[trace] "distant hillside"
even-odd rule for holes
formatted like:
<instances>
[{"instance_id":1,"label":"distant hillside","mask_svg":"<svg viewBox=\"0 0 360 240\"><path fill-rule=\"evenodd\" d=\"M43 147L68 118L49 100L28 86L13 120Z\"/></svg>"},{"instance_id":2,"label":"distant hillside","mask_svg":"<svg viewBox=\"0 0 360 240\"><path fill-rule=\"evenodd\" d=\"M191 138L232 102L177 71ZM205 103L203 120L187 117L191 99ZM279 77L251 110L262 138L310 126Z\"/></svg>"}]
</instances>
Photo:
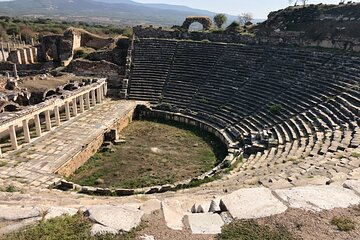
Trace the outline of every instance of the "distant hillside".
<instances>
[{"instance_id":1,"label":"distant hillside","mask_svg":"<svg viewBox=\"0 0 360 240\"><path fill-rule=\"evenodd\" d=\"M314 5L291 7L285 9L270 13L267 20L257 27L260 34L268 34L275 31L280 32L292 31L293 32L303 32L307 38L315 40L332 39L360 38L360 3L347 3L349 4L331 5L323 5L325 4Z\"/></svg>"},{"instance_id":2,"label":"distant hillside","mask_svg":"<svg viewBox=\"0 0 360 240\"><path fill-rule=\"evenodd\" d=\"M88 21L110 23L124 25L149 24L168 26L181 24L184 19L190 15L204 15L212 17L215 13L208 11L181 6L162 4L146 4L138 3L128 0L16 0L8 2L0 2L0 15L13 16L25 16L48 17L62 20ZM230 21L235 19L235 16L229 16Z\"/></svg>"}]
</instances>

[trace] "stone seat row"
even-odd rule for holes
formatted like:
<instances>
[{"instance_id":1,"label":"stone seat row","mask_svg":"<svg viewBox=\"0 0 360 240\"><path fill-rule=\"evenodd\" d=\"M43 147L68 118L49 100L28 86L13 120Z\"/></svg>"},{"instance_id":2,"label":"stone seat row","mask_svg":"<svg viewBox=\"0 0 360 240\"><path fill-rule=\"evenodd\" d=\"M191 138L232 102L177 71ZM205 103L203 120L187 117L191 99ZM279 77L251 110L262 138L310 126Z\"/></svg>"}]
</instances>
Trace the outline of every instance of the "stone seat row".
<instances>
[{"instance_id":1,"label":"stone seat row","mask_svg":"<svg viewBox=\"0 0 360 240\"><path fill-rule=\"evenodd\" d=\"M304 141L310 144L317 133L334 135L338 130L349 131L343 136L354 135L358 128L358 122L360 105L359 86L359 73L360 61L358 57L341 54L301 49L261 46L247 46L243 45L189 42L183 41L148 39L140 39L141 45L134 53L132 74L129 87L130 99L147 100L154 104L169 104L178 111L185 110L207 120L225 129L230 137L235 140L242 136L250 135L264 129L269 129L280 146L286 146L293 143ZM324 155L328 148L334 151L356 145L357 139L346 137L340 141L336 141L327 147L322 147ZM163 42L167 46L171 44L170 53L160 57L158 48ZM279 112L274 114L271 110L273 106L280 106ZM163 66L166 70L159 69L152 71L155 65ZM314 155L323 153L313 150ZM300 148L294 148L296 153ZM142 50L146 54L142 56ZM308 150L313 148L303 148Z\"/></svg>"}]
</instances>

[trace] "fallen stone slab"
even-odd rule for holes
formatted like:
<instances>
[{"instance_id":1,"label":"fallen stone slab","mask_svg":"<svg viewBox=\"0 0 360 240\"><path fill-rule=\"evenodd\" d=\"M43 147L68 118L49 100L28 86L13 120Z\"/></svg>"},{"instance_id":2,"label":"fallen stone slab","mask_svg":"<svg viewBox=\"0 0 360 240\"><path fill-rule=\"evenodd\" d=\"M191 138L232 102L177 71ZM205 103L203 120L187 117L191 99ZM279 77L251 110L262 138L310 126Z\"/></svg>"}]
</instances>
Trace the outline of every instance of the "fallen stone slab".
<instances>
[{"instance_id":1,"label":"fallen stone slab","mask_svg":"<svg viewBox=\"0 0 360 240\"><path fill-rule=\"evenodd\" d=\"M117 206L105 205L96 205L88 208L88 209L85 213L91 220L104 226L112 228L119 231L129 231L133 228L139 225L142 217L144 213L143 212L132 207Z\"/></svg>"},{"instance_id":2,"label":"fallen stone slab","mask_svg":"<svg viewBox=\"0 0 360 240\"><path fill-rule=\"evenodd\" d=\"M220 202L220 206L221 210L225 211L229 211L231 216L236 219L249 219L265 217L286 212L287 208L281 201L274 197L272 193L269 189L265 188L248 188L246 189L241 189L223 197Z\"/></svg>"},{"instance_id":3,"label":"fallen stone slab","mask_svg":"<svg viewBox=\"0 0 360 240\"><path fill-rule=\"evenodd\" d=\"M91 229L90 231L92 236L101 235L111 234L115 235L119 233L119 231L115 229L98 224L94 224Z\"/></svg>"},{"instance_id":4,"label":"fallen stone slab","mask_svg":"<svg viewBox=\"0 0 360 240\"><path fill-rule=\"evenodd\" d=\"M216 234L221 233L221 227L224 225L224 221L222 219L220 215L211 213L198 213L196 214L191 214L186 216L185 218L185 222L190 228L193 234Z\"/></svg>"},{"instance_id":5,"label":"fallen stone slab","mask_svg":"<svg viewBox=\"0 0 360 240\"><path fill-rule=\"evenodd\" d=\"M40 215L40 211L37 209L33 207L26 207L8 206L0 205L0 219L12 221L25 219L39 217Z\"/></svg>"},{"instance_id":6,"label":"fallen stone slab","mask_svg":"<svg viewBox=\"0 0 360 240\"><path fill-rule=\"evenodd\" d=\"M146 214L149 214L153 212L153 211L160 210L161 208L161 201L156 199L152 199L147 201L142 204L141 203L140 210L142 211Z\"/></svg>"},{"instance_id":7,"label":"fallen stone slab","mask_svg":"<svg viewBox=\"0 0 360 240\"><path fill-rule=\"evenodd\" d=\"M8 234L12 232L19 231L17 230L23 229L23 228L36 223L36 222L41 220L41 218L39 217L34 217L36 218L31 218L22 220L18 222L13 223L1 228L0 229L0 235L4 235Z\"/></svg>"},{"instance_id":8,"label":"fallen stone slab","mask_svg":"<svg viewBox=\"0 0 360 240\"><path fill-rule=\"evenodd\" d=\"M348 180L343 183L343 187L350 189L354 191L358 194L360 194L360 181L356 180Z\"/></svg>"},{"instance_id":9,"label":"fallen stone slab","mask_svg":"<svg viewBox=\"0 0 360 240\"><path fill-rule=\"evenodd\" d=\"M309 186L299 187L288 189L275 190L275 193L284 201L288 203L291 208L301 208L299 209L318 211L323 210L327 210L335 208L346 208L352 205L360 203L360 197L358 196L352 191L339 186L325 186Z\"/></svg>"},{"instance_id":10,"label":"fallen stone slab","mask_svg":"<svg viewBox=\"0 0 360 240\"><path fill-rule=\"evenodd\" d=\"M183 211L181 207L181 203L177 200L168 200L168 199L161 202L161 209L163 213L164 219L168 228L175 230L182 230L183 228L183 218L187 213Z\"/></svg>"},{"instance_id":11,"label":"fallen stone slab","mask_svg":"<svg viewBox=\"0 0 360 240\"><path fill-rule=\"evenodd\" d=\"M67 215L71 216L75 215L78 211L79 210L74 208L56 207L52 207L47 210L47 215L46 213L45 218L46 220L61 216L63 215Z\"/></svg>"}]
</instances>

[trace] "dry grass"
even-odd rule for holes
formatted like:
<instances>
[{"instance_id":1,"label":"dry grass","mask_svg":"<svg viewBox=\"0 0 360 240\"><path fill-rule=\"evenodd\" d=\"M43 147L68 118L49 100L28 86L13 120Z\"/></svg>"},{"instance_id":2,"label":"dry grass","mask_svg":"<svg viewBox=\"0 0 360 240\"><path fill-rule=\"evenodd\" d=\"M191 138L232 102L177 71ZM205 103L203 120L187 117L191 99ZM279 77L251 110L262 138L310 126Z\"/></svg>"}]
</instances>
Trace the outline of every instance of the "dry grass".
<instances>
[{"instance_id":1,"label":"dry grass","mask_svg":"<svg viewBox=\"0 0 360 240\"><path fill-rule=\"evenodd\" d=\"M226 153L226 148L213 136L198 130L190 129L159 123L144 121L137 121L130 124L121 134L126 139L126 143L113 146L113 151L102 152L98 153L94 156L75 173L70 180L83 185L106 187L138 188L158 185L171 184L177 181L188 179L202 174L212 169L217 163L223 159ZM214 153L212 149L220 150L222 151Z\"/></svg>"}]
</instances>

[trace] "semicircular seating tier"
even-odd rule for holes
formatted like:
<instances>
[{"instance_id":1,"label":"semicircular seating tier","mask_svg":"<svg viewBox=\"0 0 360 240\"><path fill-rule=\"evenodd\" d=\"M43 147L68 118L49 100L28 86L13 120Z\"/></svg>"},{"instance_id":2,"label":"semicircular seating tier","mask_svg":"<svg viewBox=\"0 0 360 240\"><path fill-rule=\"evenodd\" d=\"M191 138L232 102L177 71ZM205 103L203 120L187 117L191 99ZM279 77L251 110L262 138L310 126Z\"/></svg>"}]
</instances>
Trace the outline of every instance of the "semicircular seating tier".
<instances>
[{"instance_id":1,"label":"semicircular seating tier","mask_svg":"<svg viewBox=\"0 0 360 240\"><path fill-rule=\"evenodd\" d=\"M276 160L281 162L281 158L309 158L321 155L327 155L327 161L337 157L335 153L351 148L358 149L360 136L360 58L349 54L309 49L246 45L155 39L140 39L134 44L132 69L129 84L129 98L149 101L156 107L167 106L171 111L180 112L210 123L226 132L229 138L234 140L245 139L245 144L253 144L256 138L260 143L264 137L272 139L266 151L255 152L250 156L259 166ZM343 157L349 156L352 151L347 151ZM280 111L274 111L277 105ZM265 163L260 162L267 158Z\"/></svg>"}]
</instances>

